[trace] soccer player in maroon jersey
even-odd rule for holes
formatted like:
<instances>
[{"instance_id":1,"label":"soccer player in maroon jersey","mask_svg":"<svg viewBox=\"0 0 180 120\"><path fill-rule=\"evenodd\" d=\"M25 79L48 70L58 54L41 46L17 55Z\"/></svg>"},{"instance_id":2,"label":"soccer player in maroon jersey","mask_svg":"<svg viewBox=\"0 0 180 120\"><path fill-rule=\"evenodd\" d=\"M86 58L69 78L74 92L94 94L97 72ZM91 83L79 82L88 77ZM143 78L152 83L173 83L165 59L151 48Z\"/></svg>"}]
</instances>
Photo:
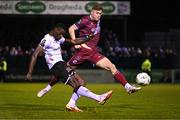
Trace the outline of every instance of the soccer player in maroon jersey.
<instances>
[{"instance_id":1,"label":"soccer player in maroon jersey","mask_svg":"<svg viewBox=\"0 0 180 120\"><path fill-rule=\"evenodd\" d=\"M90 15L82 17L79 21L73 24L69 29L69 33L72 39L74 39L76 38L75 31L78 30L79 32L80 37L82 37L89 34L93 34L94 36L91 40L87 42L77 46L74 47L78 49L72 58L68 61L68 65L69 65L75 68L80 64L86 61L88 61L94 64L99 67L107 70L111 72L114 78L119 81L129 94L130 94L137 91L141 89L141 87L138 87L130 85L123 74L119 71L117 69L115 65L106 57L99 53L97 48L97 44L100 38L100 20L102 13L103 8L102 7L100 4L95 4L92 9ZM78 97L75 98L73 94L72 97L69 102L68 104L75 104L78 98Z\"/></svg>"}]
</instances>

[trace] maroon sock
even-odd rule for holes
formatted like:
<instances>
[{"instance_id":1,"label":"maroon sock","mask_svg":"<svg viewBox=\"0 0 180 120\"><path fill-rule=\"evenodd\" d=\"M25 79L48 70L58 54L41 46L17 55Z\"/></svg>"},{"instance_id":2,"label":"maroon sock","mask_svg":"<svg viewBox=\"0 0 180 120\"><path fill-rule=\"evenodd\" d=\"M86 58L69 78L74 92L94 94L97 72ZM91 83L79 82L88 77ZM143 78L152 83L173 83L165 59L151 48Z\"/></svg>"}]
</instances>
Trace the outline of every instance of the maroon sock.
<instances>
[{"instance_id":1,"label":"maroon sock","mask_svg":"<svg viewBox=\"0 0 180 120\"><path fill-rule=\"evenodd\" d=\"M120 82L124 87L127 82L126 78L125 77L121 72L117 71L116 72L114 75L114 78Z\"/></svg>"}]
</instances>

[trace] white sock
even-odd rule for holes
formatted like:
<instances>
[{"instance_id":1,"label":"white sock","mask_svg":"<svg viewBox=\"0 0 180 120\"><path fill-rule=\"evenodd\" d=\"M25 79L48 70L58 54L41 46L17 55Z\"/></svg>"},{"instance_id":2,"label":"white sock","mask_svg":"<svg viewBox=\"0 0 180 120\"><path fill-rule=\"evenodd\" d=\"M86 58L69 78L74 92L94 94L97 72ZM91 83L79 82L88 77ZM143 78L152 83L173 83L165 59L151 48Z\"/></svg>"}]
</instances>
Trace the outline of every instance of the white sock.
<instances>
[{"instance_id":1,"label":"white sock","mask_svg":"<svg viewBox=\"0 0 180 120\"><path fill-rule=\"evenodd\" d=\"M88 97L95 100L100 101L100 95L98 95L92 92L86 88L82 86L80 87L79 88L77 91L78 94L84 96Z\"/></svg>"},{"instance_id":2,"label":"white sock","mask_svg":"<svg viewBox=\"0 0 180 120\"><path fill-rule=\"evenodd\" d=\"M75 107L76 105L76 101L79 99L80 95L78 95L78 94L74 92L71 97L70 102L69 100L68 105L72 106L70 107Z\"/></svg>"},{"instance_id":3,"label":"white sock","mask_svg":"<svg viewBox=\"0 0 180 120\"><path fill-rule=\"evenodd\" d=\"M45 89L48 91L52 88L49 84L48 84Z\"/></svg>"},{"instance_id":4,"label":"white sock","mask_svg":"<svg viewBox=\"0 0 180 120\"><path fill-rule=\"evenodd\" d=\"M128 83L126 83L124 87L125 87L126 91L127 90L132 86Z\"/></svg>"}]
</instances>

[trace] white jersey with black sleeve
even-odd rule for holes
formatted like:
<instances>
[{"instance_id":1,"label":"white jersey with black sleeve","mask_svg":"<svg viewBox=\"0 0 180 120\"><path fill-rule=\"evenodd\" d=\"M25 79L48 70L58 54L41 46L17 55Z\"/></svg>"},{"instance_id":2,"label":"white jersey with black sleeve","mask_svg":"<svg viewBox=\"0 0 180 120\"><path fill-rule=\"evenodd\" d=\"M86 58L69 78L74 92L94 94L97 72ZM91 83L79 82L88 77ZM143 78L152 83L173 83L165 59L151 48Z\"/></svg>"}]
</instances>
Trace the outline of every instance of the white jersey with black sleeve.
<instances>
[{"instance_id":1,"label":"white jersey with black sleeve","mask_svg":"<svg viewBox=\"0 0 180 120\"><path fill-rule=\"evenodd\" d=\"M52 68L54 64L60 61L64 61L62 57L61 48L61 44L63 44L65 40L65 39L63 36L61 39L57 40L54 40L56 39L52 36L48 34L46 34L39 44L42 48L43 47L45 55L46 62L50 70Z\"/></svg>"}]
</instances>

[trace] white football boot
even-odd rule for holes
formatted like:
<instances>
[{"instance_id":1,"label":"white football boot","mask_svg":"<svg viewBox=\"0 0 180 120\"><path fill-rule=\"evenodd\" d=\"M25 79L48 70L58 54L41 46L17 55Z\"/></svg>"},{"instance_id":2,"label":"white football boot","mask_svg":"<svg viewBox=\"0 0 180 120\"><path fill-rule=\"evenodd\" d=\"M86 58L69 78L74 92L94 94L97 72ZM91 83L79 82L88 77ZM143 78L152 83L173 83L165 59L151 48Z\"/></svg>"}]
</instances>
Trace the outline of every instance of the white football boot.
<instances>
[{"instance_id":1,"label":"white football boot","mask_svg":"<svg viewBox=\"0 0 180 120\"><path fill-rule=\"evenodd\" d=\"M100 101L98 101L99 104L104 105L106 102L111 96L113 91L111 90L105 93L100 96Z\"/></svg>"},{"instance_id":2,"label":"white football boot","mask_svg":"<svg viewBox=\"0 0 180 120\"><path fill-rule=\"evenodd\" d=\"M67 104L66 106L66 110L70 112L82 112L84 111L80 109L76 106L72 107Z\"/></svg>"},{"instance_id":3,"label":"white football boot","mask_svg":"<svg viewBox=\"0 0 180 120\"><path fill-rule=\"evenodd\" d=\"M38 92L37 97L41 97L45 95L48 91L46 89L42 89L42 90Z\"/></svg>"},{"instance_id":4,"label":"white football boot","mask_svg":"<svg viewBox=\"0 0 180 120\"><path fill-rule=\"evenodd\" d=\"M126 89L127 93L130 94L138 91L141 90L141 87L136 87L138 86L131 85L130 87Z\"/></svg>"}]
</instances>

